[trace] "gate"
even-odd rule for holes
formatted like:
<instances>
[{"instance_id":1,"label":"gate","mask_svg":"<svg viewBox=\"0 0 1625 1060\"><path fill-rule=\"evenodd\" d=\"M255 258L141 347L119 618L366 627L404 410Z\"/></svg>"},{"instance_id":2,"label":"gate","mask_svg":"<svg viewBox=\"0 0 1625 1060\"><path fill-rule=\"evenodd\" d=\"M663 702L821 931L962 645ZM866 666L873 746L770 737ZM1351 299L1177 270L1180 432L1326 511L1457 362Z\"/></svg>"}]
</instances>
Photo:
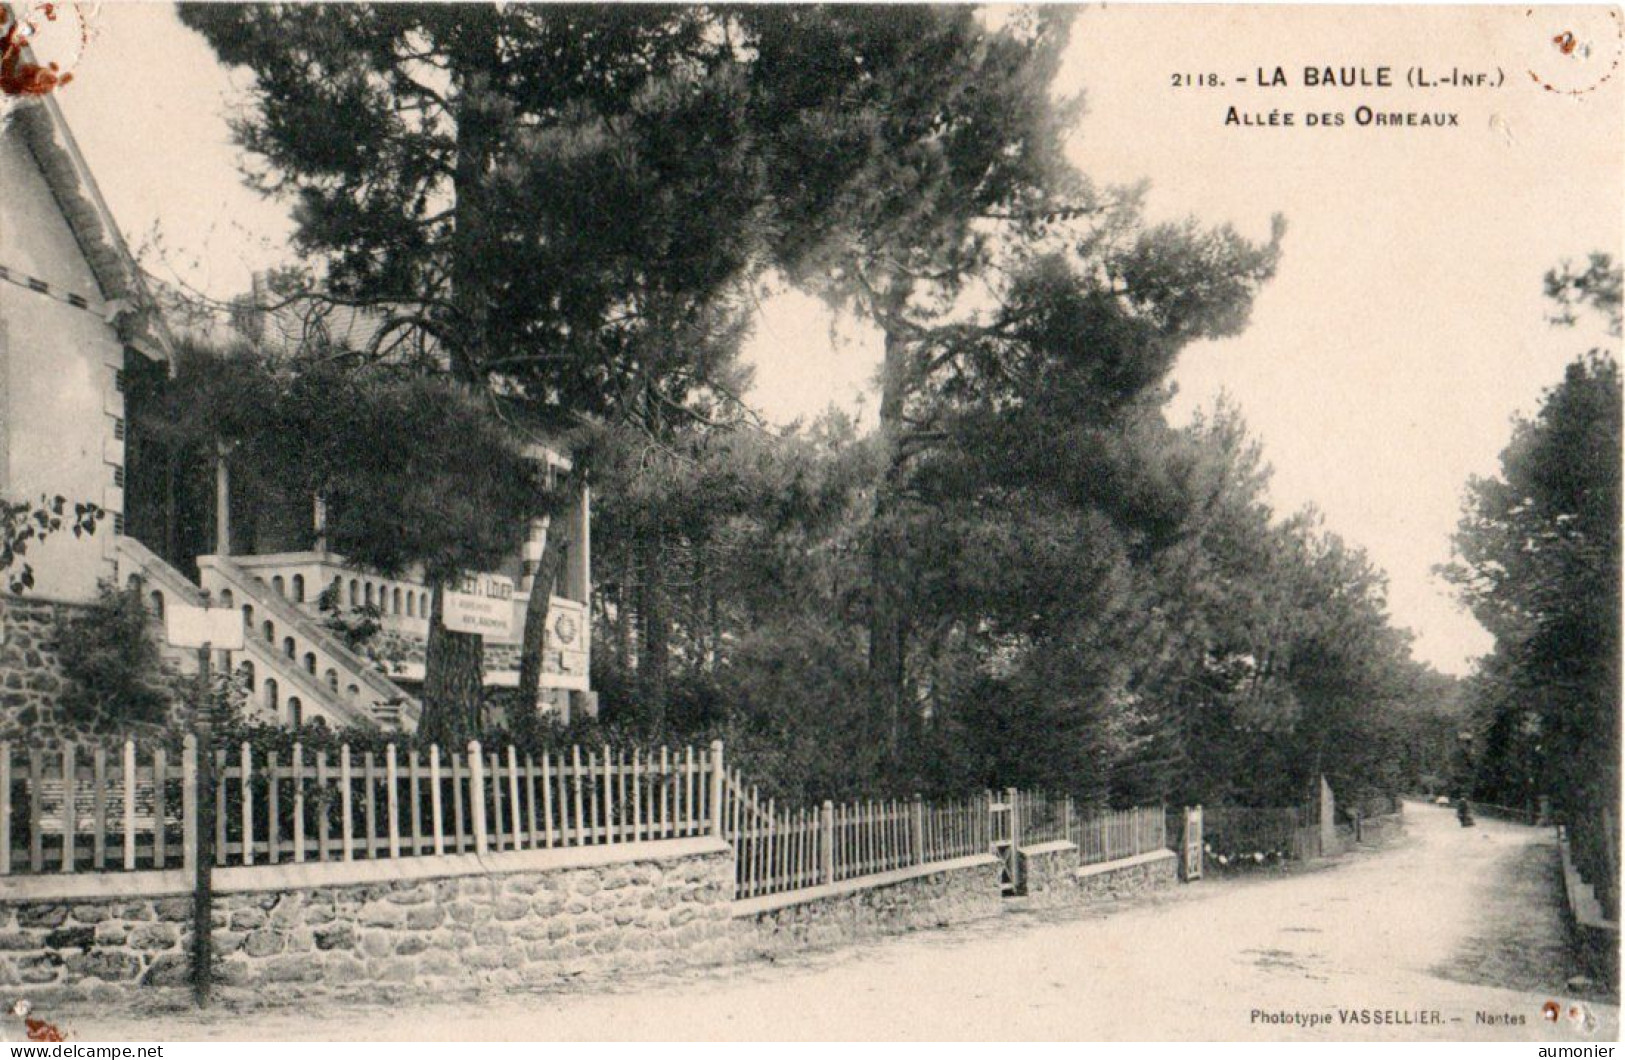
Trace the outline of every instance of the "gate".
<instances>
[{"instance_id":1,"label":"gate","mask_svg":"<svg viewBox=\"0 0 1625 1060\"><path fill-rule=\"evenodd\" d=\"M1011 789L1005 793L1003 801L996 801L992 793L987 794L992 852L999 858L1002 892L1007 896L1020 893L1019 836L1019 829L1015 789Z\"/></svg>"},{"instance_id":2,"label":"gate","mask_svg":"<svg viewBox=\"0 0 1625 1060\"><path fill-rule=\"evenodd\" d=\"M1182 876L1187 881L1201 879L1203 864L1203 808L1199 806L1185 808L1182 834Z\"/></svg>"}]
</instances>

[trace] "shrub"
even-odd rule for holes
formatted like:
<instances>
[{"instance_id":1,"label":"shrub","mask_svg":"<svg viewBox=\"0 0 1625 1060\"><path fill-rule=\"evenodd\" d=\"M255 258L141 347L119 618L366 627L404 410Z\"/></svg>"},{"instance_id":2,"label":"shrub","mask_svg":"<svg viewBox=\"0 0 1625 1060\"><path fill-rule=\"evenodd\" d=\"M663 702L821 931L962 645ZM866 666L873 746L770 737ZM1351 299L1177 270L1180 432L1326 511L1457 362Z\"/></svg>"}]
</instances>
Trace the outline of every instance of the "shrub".
<instances>
[{"instance_id":1,"label":"shrub","mask_svg":"<svg viewBox=\"0 0 1625 1060\"><path fill-rule=\"evenodd\" d=\"M138 588L118 589L104 582L99 597L89 608L60 620L54 647L67 682L58 704L64 715L73 722L93 728L116 728L164 723L177 692L162 666L160 649L149 627L149 616Z\"/></svg>"}]
</instances>

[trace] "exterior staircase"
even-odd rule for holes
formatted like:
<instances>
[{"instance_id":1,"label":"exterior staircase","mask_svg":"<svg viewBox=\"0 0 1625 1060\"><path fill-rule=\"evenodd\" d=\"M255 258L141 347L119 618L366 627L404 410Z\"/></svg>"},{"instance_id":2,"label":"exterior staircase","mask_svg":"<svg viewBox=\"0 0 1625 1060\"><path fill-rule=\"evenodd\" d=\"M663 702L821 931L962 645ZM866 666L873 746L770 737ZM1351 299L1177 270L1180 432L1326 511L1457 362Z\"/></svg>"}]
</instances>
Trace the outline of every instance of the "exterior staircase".
<instances>
[{"instance_id":1,"label":"exterior staircase","mask_svg":"<svg viewBox=\"0 0 1625 1060\"><path fill-rule=\"evenodd\" d=\"M224 556L198 557L201 588L133 538L119 538L120 577L127 582L138 578L149 593L154 610L160 613L169 600L200 606L232 606L242 609L245 627L244 650L233 653L233 666L246 671L253 713L290 724L322 718L335 725L363 725L398 731L414 731L421 711L418 704L406 692L270 586ZM165 646L166 658L186 671L196 669L190 654Z\"/></svg>"}]
</instances>

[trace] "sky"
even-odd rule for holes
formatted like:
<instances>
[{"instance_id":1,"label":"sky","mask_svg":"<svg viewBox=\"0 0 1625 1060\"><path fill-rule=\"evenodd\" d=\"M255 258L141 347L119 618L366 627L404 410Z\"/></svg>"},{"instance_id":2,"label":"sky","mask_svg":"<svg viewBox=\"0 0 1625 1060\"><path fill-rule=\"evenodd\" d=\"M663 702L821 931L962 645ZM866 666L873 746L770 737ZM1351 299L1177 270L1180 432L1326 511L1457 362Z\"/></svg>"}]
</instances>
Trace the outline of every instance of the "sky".
<instances>
[{"instance_id":1,"label":"sky","mask_svg":"<svg viewBox=\"0 0 1625 1060\"><path fill-rule=\"evenodd\" d=\"M1598 249L1619 254L1625 198L1625 71L1589 91L1569 94L1602 78L1623 47L1617 8L1170 8L1131 6L1080 8L1057 88L1087 101L1069 148L1076 164L1100 184L1152 182L1146 210L1153 221L1194 217L1264 239L1277 212L1289 221L1280 268L1240 336L1188 348L1172 375L1180 391L1169 412L1180 423L1224 393L1240 408L1273 465L1272 500L1282 514L1313 502L1342 537L1364 548L1389 575L1392 616L1415 632L1417 657L1459 674L1491 641L1432 571L1447 559L1467 477L1492 474L1516 413L1529 413L1569 360L1604 337L1551 328L1540 288L1545 270ZM243 187L226 120L248 76L224 69L167 4L105 3L93 15L93 34L59 99L113 212L148 268L221 297L246 289L252 271L290 260L286 208ZM815 415L832 403L874 422L880 345L874 332L792 291L767 300L746 354L757 365L753 404L776 423ZM1394 70L1393 88L1302 87L1304 66ZM1456 112L1459 126L1446 128L1356 126L1359 105L1379 111ZM1417 66L1435 75L1453 69L1504 75L1493 87L1408 88L1406 73ZM1293 127L1225 125L1230 106L1241 116L1293 111ZM1174 74L1213 74L1223 86L1173 87ZM1343 126L1305 126L1306 113L1342 113ZM1279 65L1291 84L1279 89L1257 84ZM1564 56L1553 44L1566 31L1583 45Z\"/></svg>"}]
</instances>

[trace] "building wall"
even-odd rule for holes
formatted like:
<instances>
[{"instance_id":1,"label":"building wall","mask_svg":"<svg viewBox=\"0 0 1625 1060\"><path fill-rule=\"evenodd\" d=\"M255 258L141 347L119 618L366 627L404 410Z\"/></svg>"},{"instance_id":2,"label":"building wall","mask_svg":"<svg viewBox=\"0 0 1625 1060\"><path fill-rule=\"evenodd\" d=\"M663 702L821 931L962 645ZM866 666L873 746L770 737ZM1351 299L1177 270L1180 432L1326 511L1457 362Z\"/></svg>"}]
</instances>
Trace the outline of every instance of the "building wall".
<instances>
[{"instance_id":1,"label":"building wall","mask_svg":"<svg viewBox=\"0 0 1625 1060\"><path fill-rule=\"evenodd\" d=\"M122 398L114 383L125 354L113 328L93 310L103 302L96 282L15 122L0 126L0 259L15 282L0 282L0 426L5 439L0 488L10 500L31 500L43 493L73 501L90 501L122 512L122 495L114 484L114 468L123 462L123 444L114 437L114 425L123 415ZM92 538L78 539L63 531L29 553L39 595L72 600L93 598L98 580L114 575L112 516ZM82 295L91 308L80 308L26 286L29 276L47 282L54 291Z\"/></svg>"}]
</instances>

